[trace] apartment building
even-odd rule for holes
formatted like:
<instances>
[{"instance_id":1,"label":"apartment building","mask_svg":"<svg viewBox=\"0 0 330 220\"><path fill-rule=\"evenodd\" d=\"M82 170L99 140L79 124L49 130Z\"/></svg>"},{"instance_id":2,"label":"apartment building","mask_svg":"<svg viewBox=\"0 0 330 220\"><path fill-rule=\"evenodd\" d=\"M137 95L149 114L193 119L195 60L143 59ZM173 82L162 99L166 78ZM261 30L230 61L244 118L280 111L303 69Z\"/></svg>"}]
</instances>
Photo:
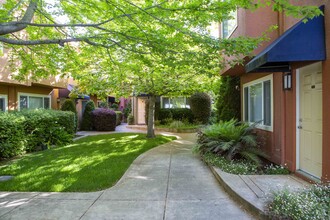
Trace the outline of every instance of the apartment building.
<instances>
[{"instance_id":1,"label":"apartment building","mask_svg":"<svg viewBox=\"0 0 330 220\"><path fill-rule=\"evenodd\" d=\"M237 65L233 67L229 67L222 71L222 75L239 76L241 81L241 115L243 120L249 122L261 121L257 134L265 139L263 150L268 154L271 161L284 165L301 177L316 181L330 182L330 172L330 134L330 49L325 46L330 44L330 2L326 0L306 0L296 1L292 0L291 4L312 5L320 7L324 12L324 16L319 16L305 23L299 20L285 15L279 12L274 12L269 8L262 8L253 12L242 9L233 12L234 19L226 21L221 24L221 37L230 38L241 36L249 36L254 37L259 36L272 25L277 25L278 29L270 34L270 40L255 50L253 58L245 57L245 65Z\"/></svg>"}]
</instances>

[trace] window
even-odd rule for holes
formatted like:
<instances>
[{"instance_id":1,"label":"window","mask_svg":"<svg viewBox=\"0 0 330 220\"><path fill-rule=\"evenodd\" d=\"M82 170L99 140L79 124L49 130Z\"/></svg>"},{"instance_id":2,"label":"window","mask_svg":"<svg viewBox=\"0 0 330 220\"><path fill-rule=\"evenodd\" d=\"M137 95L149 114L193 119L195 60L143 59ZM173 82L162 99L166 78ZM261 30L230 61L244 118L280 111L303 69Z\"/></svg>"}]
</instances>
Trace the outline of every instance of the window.
<instances>
[{"instance_id":1,"label":"window","mask_svg":"<svg viewBox=\"0 0 330 220\"><path fill-rule=\"evenodd\" d=\"M50 109L50 97L45 95L27 94L19 94L19 109L37 109L41 108L46 109Z\"/></svg>"},{"instance_id":2,"label":"window","mask_svg":"<svg viewBox=\"0 0 330 220\"><path fill-rule=\"evenodd\" d=\"M3 111L7 111L7 95L1 95L0 93L0 112Z\"/></svg>"},{"instance_id":3,"label":"window","mask_svg":"<svg viewBox=\"0 0 330 220\"><path fill-rule=\"evenodd\" d=\"M162 97L161 100L161 108L190 108L190 106L188 101L189 99L185 97L178 97L172 98L166 97Z\"/></svg>"},{"instance_id":4,"label":"window","mask_svg":"<svg viewBox=\"0 0 330 220\"><path fill-rule=\"evenodd\" d=\"M232 19L224 20L222 23L221 28L222 38L229 38L232 33L233 33L237 26L237 10L235 11L231 11L229 15L231 18Z\"/></svg>"},{"instance_id":5,"label":"window","mask_svg":"<svg viewBox=\"0 0 330 220\"><path fill-rule=\"evenodd\" d=\"M270 75L257 80L247 84L243 84L244 91L243 102L244 108L243 117L245 121L250 122L260 122L260 128L267 130L272 130L272 125L273 121L272 112L273 101L272 96L272 75Z\"/></svg>"}]
</instances>

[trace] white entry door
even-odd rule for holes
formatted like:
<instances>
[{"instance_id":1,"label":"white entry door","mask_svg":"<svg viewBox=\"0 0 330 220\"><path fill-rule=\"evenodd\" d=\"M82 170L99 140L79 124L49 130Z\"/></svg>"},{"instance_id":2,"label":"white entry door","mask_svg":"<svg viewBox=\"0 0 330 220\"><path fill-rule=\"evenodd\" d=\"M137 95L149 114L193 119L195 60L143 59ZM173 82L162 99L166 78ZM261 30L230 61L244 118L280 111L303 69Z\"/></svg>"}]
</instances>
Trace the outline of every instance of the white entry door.
<instances>
[{"instance_id":1,"label":"white entry door","mask_svg":"<svg viewBox=\"0 0 330 220\"><path fill-rule=\"evenodd\" d=\"M144 98L138 98L137 107L138 108L137 121L138 124L146 124L145 121L145 111L146 99Z\"/></svg>"},{"instance_id":2,"label":"white entry door","mask_svg":"<svg viewBox=\"0 0 330 220\"><path fill-rule=\"evenodd\" d=\"M316 63L300 69L300 101L299 124L298 128L300 132L299 160L299 169L318 178L322 177L322 67L321 63Z\"/></svg>"}]
</instances>

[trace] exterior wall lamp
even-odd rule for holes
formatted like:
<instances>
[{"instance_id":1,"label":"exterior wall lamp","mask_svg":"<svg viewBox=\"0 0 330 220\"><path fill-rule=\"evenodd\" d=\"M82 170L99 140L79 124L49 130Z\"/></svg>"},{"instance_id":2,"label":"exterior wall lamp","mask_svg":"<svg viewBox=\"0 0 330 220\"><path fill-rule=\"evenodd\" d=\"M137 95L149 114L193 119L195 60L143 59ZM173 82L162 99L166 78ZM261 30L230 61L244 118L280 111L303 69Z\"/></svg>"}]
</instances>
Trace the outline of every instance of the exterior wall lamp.
<instances>
[{"instance_id":1,"label":"exterior wall lamp","mask_svg":"<svg viewBox=\"0 0 330 220\"><path fill-rule=\"evenodd\" d=\"M283 89L286 90L291 90L292 86L292 73L290 72L286 72L285 74L284 72L283 79Z\"/></svg>"}]
</instances>

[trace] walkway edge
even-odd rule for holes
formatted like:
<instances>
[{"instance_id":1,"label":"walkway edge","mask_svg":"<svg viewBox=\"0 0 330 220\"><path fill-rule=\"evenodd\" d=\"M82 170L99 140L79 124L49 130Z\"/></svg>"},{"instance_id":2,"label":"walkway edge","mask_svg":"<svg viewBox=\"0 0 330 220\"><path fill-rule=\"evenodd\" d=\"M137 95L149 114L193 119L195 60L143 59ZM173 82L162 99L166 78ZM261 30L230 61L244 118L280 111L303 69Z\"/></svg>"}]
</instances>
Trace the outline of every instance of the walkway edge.
<instances>
[{"instance_id":1,"label":"walkway edge","mask_svg":"<svg viewBox=\"0 0 330 220\"><path fill-rule=\"evenodd\" d=\"M220 184L224 187L225 191L237 201L244 206L244 208L251 212L252 213L260 219L269 219L268 215L267 214L263 209L264 203L259 201L258 205L250 201L246 198L250 195L244 195L241 191L235 190L235 188L234 183L238 183L243 180L241 179L239 175L237 175L226 173L215 167L210 164L207 164L213 174ZM258 200L260 199L255 199Z\"/></svg>"}]
</instances>

